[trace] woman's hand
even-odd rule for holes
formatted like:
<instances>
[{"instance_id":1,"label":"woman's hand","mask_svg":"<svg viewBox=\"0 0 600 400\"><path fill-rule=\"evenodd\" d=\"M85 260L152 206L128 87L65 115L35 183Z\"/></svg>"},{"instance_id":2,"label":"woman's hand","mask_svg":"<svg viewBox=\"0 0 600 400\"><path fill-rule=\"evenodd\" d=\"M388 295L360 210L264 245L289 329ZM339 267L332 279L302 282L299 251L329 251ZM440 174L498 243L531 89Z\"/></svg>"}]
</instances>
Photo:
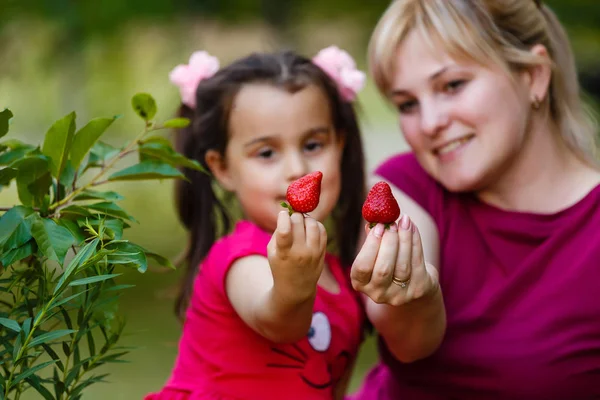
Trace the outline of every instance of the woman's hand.
<instances>
[{"instance_id":1,"label":"woman's hand","mask_svg":"<svg viewBox=\"0 0 600 400\"><path fill-rule=\"evenodd\" d=\"M381 223L376 226L368 232L366 239L352 266L351 273L351 279L354 289L363 293L376 303L394 306L401 306L435 294L439 289L439 274L435 267L425 262L419 230L411 221L407 215L403 215L397 225L393 223L387 231Z\"/></svg>"}]
</instances>

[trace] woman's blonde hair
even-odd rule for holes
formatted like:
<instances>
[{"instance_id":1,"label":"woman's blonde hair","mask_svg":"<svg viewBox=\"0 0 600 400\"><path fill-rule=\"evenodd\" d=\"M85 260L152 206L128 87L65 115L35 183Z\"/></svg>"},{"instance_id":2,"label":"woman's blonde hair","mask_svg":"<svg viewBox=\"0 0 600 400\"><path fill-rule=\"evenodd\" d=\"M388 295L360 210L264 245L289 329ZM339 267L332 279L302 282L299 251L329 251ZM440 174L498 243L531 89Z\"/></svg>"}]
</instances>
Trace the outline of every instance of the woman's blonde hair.
<instances>
[{"instance_id":1,"label":"woman's blonde hair","mask_svg":"<svg viewBox=\"0 0 600 400\"><path fill-rule=\"evenodd\" d=\"M545 46L552 62L552 75L548 94L542 103L558 127L565 142L577 155L594 164L598 163L597 125L591 113L582 102L574 58L568 38L561 24L551 9L535 0L394 0L379 21L371 38L369 46L369 62L371 71L378 88L385 97L389 94L392 75L394 71L394 59L399 46L410 32L418 31L429 45L439 49L440 44L452 57L470 59L484 65L497 65L510 72L547 62L545 58L534 55L530 50L533 45L540 44Z\"/></svg>"}]
</instances>

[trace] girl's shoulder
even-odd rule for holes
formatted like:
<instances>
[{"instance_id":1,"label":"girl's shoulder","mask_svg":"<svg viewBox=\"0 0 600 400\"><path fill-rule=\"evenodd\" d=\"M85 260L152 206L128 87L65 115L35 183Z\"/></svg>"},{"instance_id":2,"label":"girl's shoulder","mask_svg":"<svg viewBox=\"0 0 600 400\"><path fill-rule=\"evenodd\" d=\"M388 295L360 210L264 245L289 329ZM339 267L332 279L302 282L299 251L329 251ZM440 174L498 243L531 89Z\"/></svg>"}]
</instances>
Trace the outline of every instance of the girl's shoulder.
<instances>
[{"instance_id":1,"label":"girl's shoulder","mask_svg":"<svg viewBox=\"0 0 600 400\"><path fill-rule=\"evenodd\" d=\"M213 256L222 257L224 253L240 253L252 251L266 255L266 246L270 239L271 235L252 222L246 220L242 220L237 223L232 231L215 242L208 255L207 260Z\"/></svg>"},{"instance_id":2,"label":"girl's shoulder","mask_svg":"<svg viewBox=\"0 0 600 400\"><path fill-rule=\"evenodd\" d=\"M244 257L254 255L267 257L267 246L270 239L271 235L250 221L242 220L237 223L232 231L215 242L208 254L200 266L198 276L197 285L202 281L205 283L211 282L219 287L220 290L224 290L224 282L226 274L233 263L237 260Z\"/></svg>"}]
</instances>

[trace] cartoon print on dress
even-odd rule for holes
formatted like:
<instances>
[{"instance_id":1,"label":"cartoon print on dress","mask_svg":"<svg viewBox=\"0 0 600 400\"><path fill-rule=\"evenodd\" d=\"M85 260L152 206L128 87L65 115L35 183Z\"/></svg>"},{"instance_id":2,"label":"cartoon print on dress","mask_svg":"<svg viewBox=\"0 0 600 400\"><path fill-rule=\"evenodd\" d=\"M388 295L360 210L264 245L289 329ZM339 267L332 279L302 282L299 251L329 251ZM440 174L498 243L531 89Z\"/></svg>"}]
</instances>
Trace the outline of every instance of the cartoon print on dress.
<instances>
[{"instance_id":1,"label":"cartoon print on dress","mask_svg":"<svg viewBox=\"0 0 600 400\"><path fill-rule=\"evenodd\" d=\"M285 349L281 347L272 347L272 351L277 354L282 362L271 363L267 364L267 367L289 369L296 369L300 370L298 373L303 382L313 388L318 389L325 389L333 385L341 378L350 358L350 352L343 350L332 360L328 360L325 352L330 348L332 337L332 332L331 325L327 316L321 311L313 313L311 326L307 335L306 339L294 344L285 346Z\"/></svg>"}]
</instances>

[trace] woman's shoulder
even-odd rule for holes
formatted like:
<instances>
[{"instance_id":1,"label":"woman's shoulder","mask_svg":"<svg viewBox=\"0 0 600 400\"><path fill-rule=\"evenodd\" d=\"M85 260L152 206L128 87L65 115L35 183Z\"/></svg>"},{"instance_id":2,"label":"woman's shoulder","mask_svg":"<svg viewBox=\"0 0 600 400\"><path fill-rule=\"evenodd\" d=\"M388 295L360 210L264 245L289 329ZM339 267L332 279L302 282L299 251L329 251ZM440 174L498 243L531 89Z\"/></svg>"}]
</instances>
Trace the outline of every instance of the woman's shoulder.
<instances>
[{"instance_id":1,"label":"woman's shoulder","mask_svg":"<svg viewBox=\"0 0 600 400\"><path fill-rule=\"evenodd\" d=\"M422 167L413 153L409 151L409 152L398 153L390 156L378 165L375 170L375 174L380 175L388 180L399 175L411 174L415 174L419 177L425 179L434 180L429 175Z\"/></svg>"}]
</instances>

